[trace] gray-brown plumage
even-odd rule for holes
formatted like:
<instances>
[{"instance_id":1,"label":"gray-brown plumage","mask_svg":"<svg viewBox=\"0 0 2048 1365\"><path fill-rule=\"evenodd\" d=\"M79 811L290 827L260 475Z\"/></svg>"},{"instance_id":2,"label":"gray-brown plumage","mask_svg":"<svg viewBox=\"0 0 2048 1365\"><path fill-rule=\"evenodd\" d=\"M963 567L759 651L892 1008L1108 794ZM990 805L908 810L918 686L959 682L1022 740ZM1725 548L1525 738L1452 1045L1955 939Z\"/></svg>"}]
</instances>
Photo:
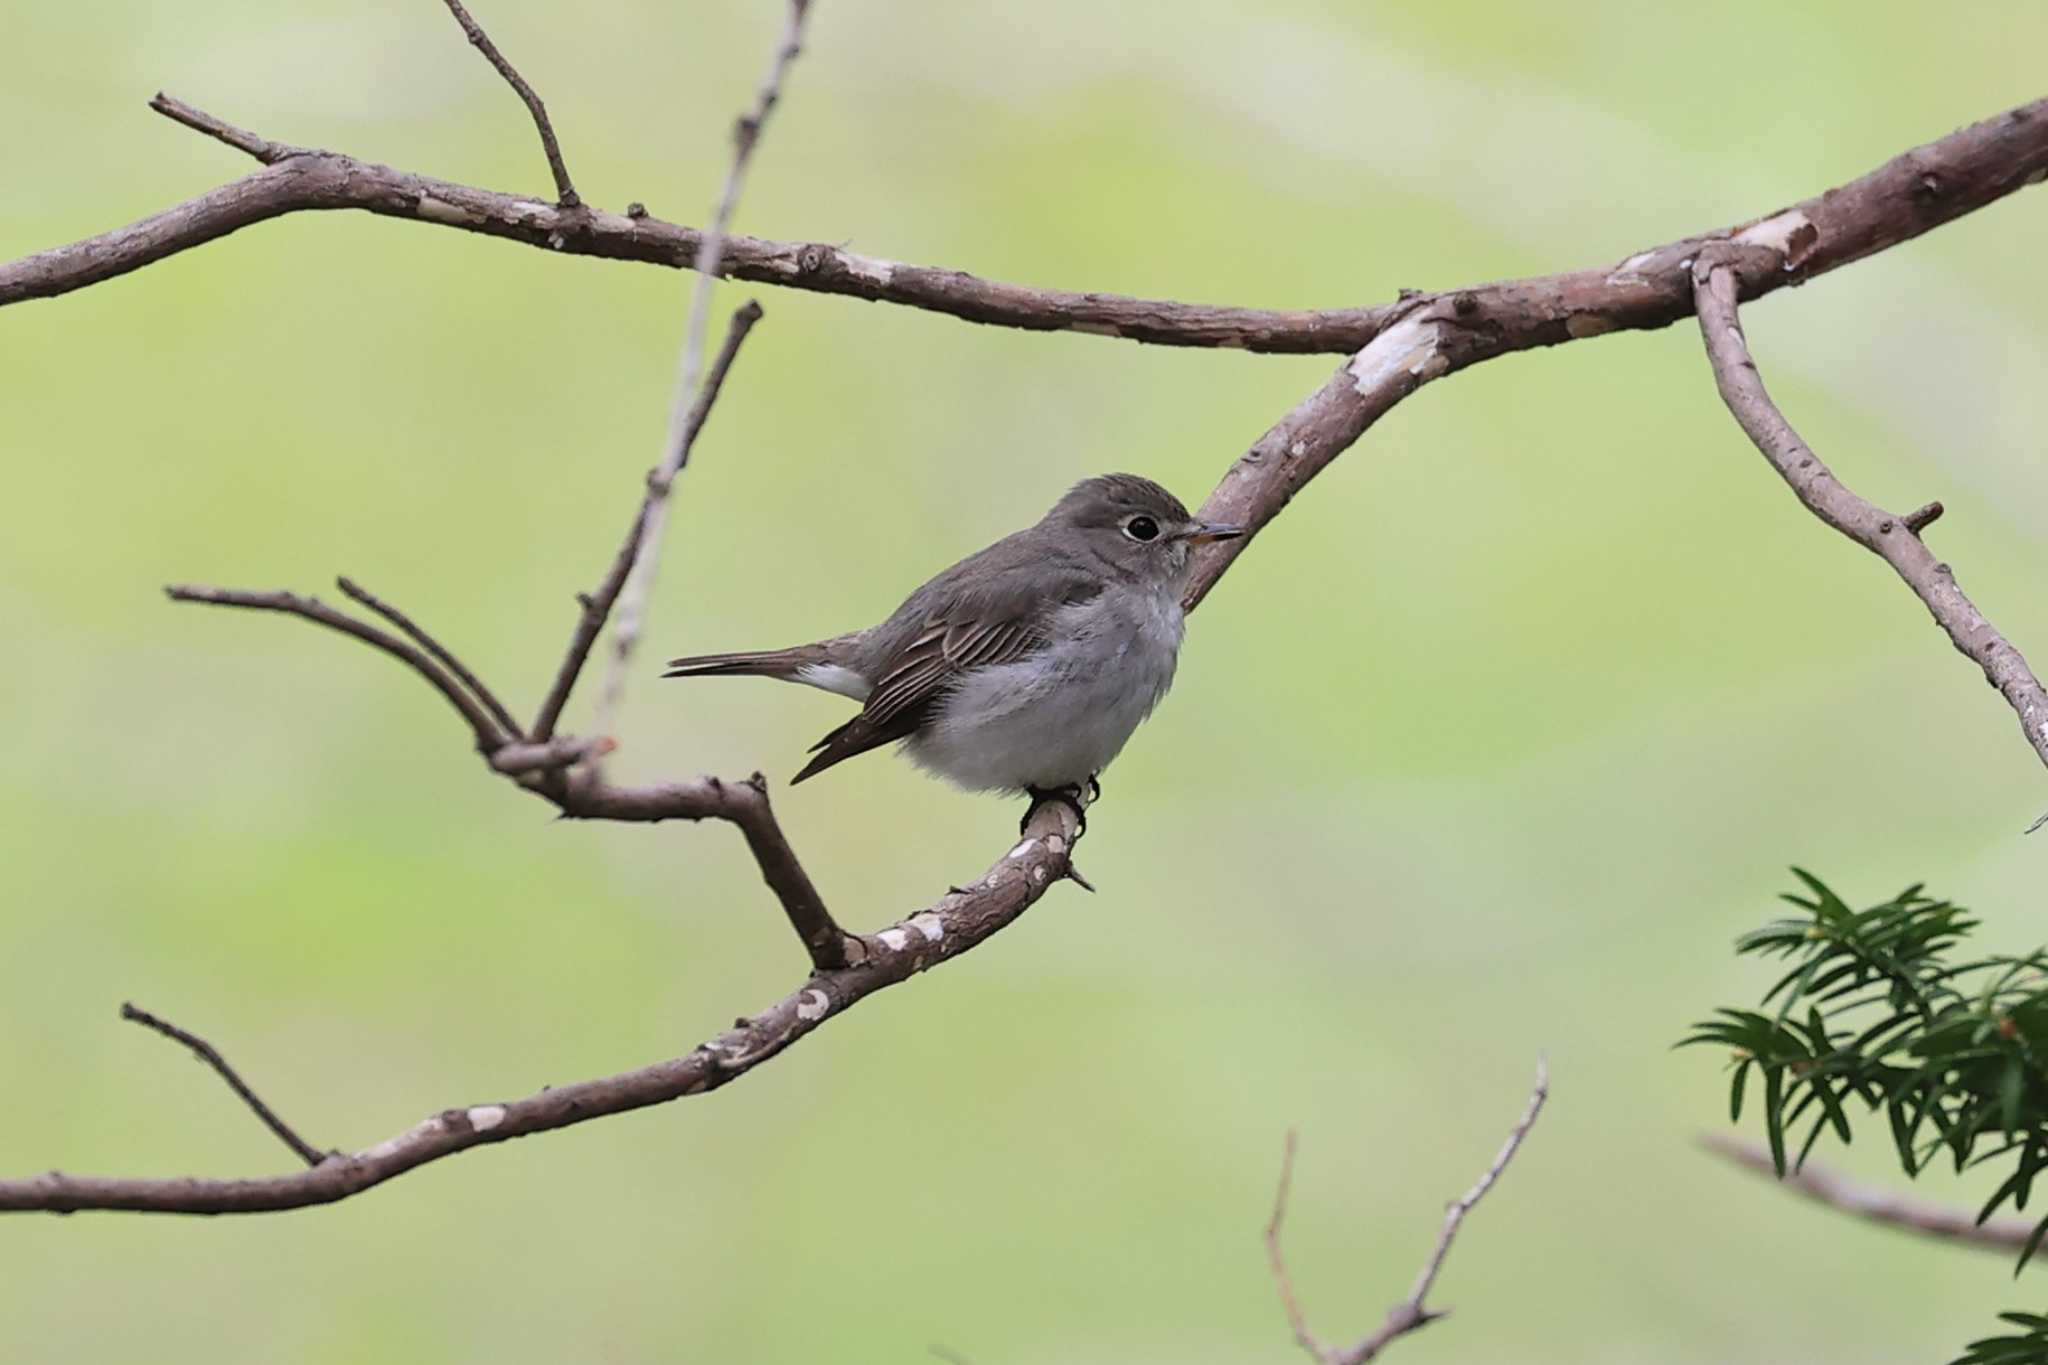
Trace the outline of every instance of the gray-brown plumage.
<instances>
[{"instance_id":1,"label":"gray-brown plumage","mask_svg":"<svg viewBox=\"0 0 2048 1365\"><path fill-rule=\"evenodd\" d=\"M969 789L1048 790L1083 785L1109 762L1170 686L1182 632L1181 600L1191 543L1241 534L1241 528L1200 523L1170 492L1139 476L1112 473L1078 483L1038 522L961 561L918 588L882 625L784 650L706 655L672 660L667 676L758 675L805 683L860 700L862 712L812 746L814 756L794 779L800 782L854 755L902 739L917 763Z\"/></svg>"}]
</instances>

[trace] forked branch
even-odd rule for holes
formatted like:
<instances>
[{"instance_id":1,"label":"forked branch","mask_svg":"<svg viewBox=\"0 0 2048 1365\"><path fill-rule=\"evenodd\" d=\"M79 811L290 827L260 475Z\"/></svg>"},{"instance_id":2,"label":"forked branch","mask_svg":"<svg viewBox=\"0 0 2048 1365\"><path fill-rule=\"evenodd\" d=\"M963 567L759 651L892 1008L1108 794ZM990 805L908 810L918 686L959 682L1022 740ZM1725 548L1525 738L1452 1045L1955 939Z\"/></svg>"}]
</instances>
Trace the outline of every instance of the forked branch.
<instances>
[{"instance_id":1,"label":"forked branch","mask_svg":"<svg viewBox=\"0 0 2048 1365\"><path fill-rule=\"evenodd\" d=\"M606 735L612 731L643 628L645 613L659 569L674 482L688 463L693 425L712 393L703 381L703 363L713 287L742 185L769 115L778 102L789 70L800 51L810 0L787 0L787 24L763 77L753 106L735 122L731 157L704 247L687 320L667 434L654 474L649 479L644 513L637 531L638 543L617 601L609 663L597 706L597 730Z\"/></svg>"},{"instance_id":2,"label":"forked branch","mask_svg":"<svg viewBox=\"0 0 2048 1365\"><path fill-rule=\"evenodd\" d=\"M570 178L553 127L542 100L458 0L443 0L468 39L510 86L526 106L533 120L557 190L557 206L565 210L575 210L582 204Z\"/></svg>"},{"instance_id":3,"label":"forked branch","mask_svg":"<svg viewBox=\"0 0 2048 1365\"><path fill-rule=\"evenodd\" d=\"M783 998L675 1058L609 1077L548 1088L522 1098L446 1109L371 1147L287 1174L240 1179L96 1177L54 1171L22 1180L0 1181L0 1211L122 1210L155 1213L220 1214L282 1211L345 1199L436 1160L483 1146L710 1092L753 1070L862 1000L980 944L1009 924L1065 876L1078 827L1072 810L1054 800L1033 810L1023 840L973 882L879 932L849 940L848 966L814 974Z\"/></svg>"},{"instance_id":4,"label":"forked branch","mask_svg":"<svg viewBox=\"0 0 2048 1365\"><path fill-rule=\"evenodd\" d=\"M2018 717L2025 738L2044 764L2048 764L2048 696L2022 654L1989 622L1957 584L1950 566L1934 557L1919 533L1942 511L1938 502L1905 516L1888 512L1846 487L1800 437L1769 396L1748 348L1737 309L1738 271L1722 254L1703 255L1693 268L1699 324L1720 395L1742 429L1810 512L1830 527L1885 560L1926 607L1958 652L1976 663Z\"/></svg>"},{"instance_id":5,"label":"forked branch","mask_svg":"<svg viewBox=\"0 0 2048 1365\"><path fill-rule=\"evenodd\" d=\"M1498 1181L1536 1121L1548 1096L1547 1062L1539 1056L1536 1081L1527 1105L1497 1154L1470 1189L1449 1204L1435 1244L1406 1297L1389 1309L1379 1328L1347 1348L1326 1343L1312 1331L1294 1289L1280 1243L1296 1150L1296 1135L1290 1129L1284 1147L1282 1169L1272 1214L1264 1233L1269 1263L1282 1304L1298 1344L1324 1365L1360 1365L1375 1358L1390 1342L1449 1314L1449 1309L1431 1309L1426 1302L1464 1219Z\"/></svg>"}]
</instances>

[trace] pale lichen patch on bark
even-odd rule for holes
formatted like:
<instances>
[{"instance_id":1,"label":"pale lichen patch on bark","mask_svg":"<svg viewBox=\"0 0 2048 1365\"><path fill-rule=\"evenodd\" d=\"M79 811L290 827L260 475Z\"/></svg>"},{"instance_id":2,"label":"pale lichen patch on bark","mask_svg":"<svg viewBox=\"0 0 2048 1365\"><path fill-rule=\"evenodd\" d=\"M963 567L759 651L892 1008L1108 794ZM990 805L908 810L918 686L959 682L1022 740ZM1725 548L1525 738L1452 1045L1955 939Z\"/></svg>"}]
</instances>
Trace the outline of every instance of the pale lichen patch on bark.
<instances>
[{"instance_id":1,"label":"pale lichen patch on bark","mask_svg":"<svg viewBox=\"0 0 2048 1365\"><path fill-rule=\"evenodd\" d=\"M1363 395L1375 394L1399 382L1405 376L1424 383L1448 370L1448 360L1440 353L1441 327L1435 320L1411 317L1391 326L1357 354L1347 367L1357 392Z\"/></svg>"}]
</instances>

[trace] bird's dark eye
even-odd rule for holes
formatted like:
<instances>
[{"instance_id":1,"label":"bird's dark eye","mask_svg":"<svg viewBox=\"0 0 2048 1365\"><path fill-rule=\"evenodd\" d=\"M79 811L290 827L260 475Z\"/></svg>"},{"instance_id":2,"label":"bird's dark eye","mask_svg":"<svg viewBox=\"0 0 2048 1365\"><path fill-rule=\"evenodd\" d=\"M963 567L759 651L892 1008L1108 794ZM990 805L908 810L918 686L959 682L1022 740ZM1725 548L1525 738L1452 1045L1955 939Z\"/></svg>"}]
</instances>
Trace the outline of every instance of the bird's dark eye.
<instances>
[{"instance_id":1,"label":"bird's dark eye","mask_svg":"<svg viewBox=\"0 0 2048 1365\"><path fill-rule=\"evenodd\" d=\"M1146 542L1154 540L1159 534L1159 526L1153 518L1143 515L1131 517L1124 525L1125 534L1135 541Z\"/></svg>"}]
</instances>

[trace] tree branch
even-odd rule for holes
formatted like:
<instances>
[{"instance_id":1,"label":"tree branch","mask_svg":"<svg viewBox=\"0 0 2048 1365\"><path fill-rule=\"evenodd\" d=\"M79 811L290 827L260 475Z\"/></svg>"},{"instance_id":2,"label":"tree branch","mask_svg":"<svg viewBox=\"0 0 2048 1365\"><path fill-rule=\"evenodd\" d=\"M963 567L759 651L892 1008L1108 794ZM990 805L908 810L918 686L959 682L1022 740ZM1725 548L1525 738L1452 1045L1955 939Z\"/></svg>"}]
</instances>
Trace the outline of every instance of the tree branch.
<instances>
[{"instance_id":1,"label":"tree branch","mask_svg":"<svg viewBox=\"0 0 2048 1365\"><path fill-rule=\"evenodd\" d=\"M262 592L183 584L166 590L173 600L280 612L301 618L359 639L409 665L462 711L489 766L524 789L555 804L565 817L650 822L672 819L722 819L738 826L817 971L846 966L850 939L833 920L773 816L764 780L758 773L744 783L728 783L714 777L640 788L615 787L594 773L569 776L559 771L610 750L609 739L558 738L545 742L519 743L500 735L480 707L434 660L410 645L311 598L281 591Z\"/></svg>"},{"instance_id":2,"label":"tree branch","mask_svg":"<svg viewBox=\"0 0 2048 1365\"><path fill-rule=\"evenodd\" d=\"M211 1067L271 1132L312 1168L319 1166L329 1157L305 1141L248 1086L215 1048L204 1039L125 1001L121 1008L121 1018L140 1024L182 1044L200 1060Z\"/></svg>"},{"instance_id":3,"label":"tree branch","mask_svg":"<svg viewBox=\"0 0 2048 1365\"><path fill-rule=\"evenodd\" d=\"M582 611L555 679L539 710L532 733L535 741L546 741L553 733L588 656L623 587L645 536L652 505L656 497L657 471L650 471L645 492L633 521L596 592L577 596ZM685 461L720 393L743 340L764 314L759 304L751 299L733 313L724 342L692 407L679 440Z\"/></svg>"},{"instance_id":4,"label":"tree branch","mask_svg":"<svg viewBox=\"0 0 2048 1365\"><path fill-rule=\"evenodd\" d=\"M1204 519L1246 523L1254 533L1381 416L1426 382L1499 355L1625 329L1661 327L1694 311L1692 266L1712 246L1742 298L1753 298L1896 244L2048 176L2048 100L2019 108L1903 155L1859 180L1758 221L1640 253L1614 267L1409 297L1394 305L1318 314L1280 314L1022 289L942 271L870 260L824 247L730 237L721 248L716 274L905 304L1020 328L1104 331L1142 341L1296 351L1363 348L1238 459L1203 506ZM465 715L487 756L510 748L512 779L573 817L636 821L717 818L739 824L814 964L811 983L683 1058L514 1101L446 1111L363 1153L295 1176L253 1180L134 1180L49 1176L0 1184L0 1209L126 1208L204 1213L286 1208L339 1199L456 1151L712 1089L785 1048L829 1014L992 936L1070 872L1077 822L1061 802L1034 807L1023 840L978 883L867 939L839 932L780 835L761 785L705 779L640 788L614 788L588 767L563 769L604 741L556 740L552 726L619 588L587 600L576 638L529 742L519 744L434 658L378 629L291 594L174 588L173 597L294 613L352 635L409 663ZM61 293L125 272L269 217L303 209L350 208L446 225L571 252L691 267L708 249L705 233L641 217L575 211L411 175L330 153L287 150L188 109L181 120L270 163L264 170L131 227L0 267L0 303ZM1186 601L1192 611L1249 542L1250 536L1201 549ZM648 527L645 502L606 583L623 582ZM1462 1212L1458 1210L1412 1298L1419 1327L1424 1296ZM1541 1104L1542 1089L1492 1173L1495 1177Z\"/></svg>"},{"instance_id":5,"label":"tree branch","mask_svg":"<svg viewBox=\"0 0 2048 1365\"><path fill-rule=\"evenodd\" d=\"M475 46L511 87L526 106L532 117L557 189L557 204L566 211L581 207L581 201L569 176L551 122L541 99L458 0L444 0L446 6L462 28L470 43Z\"/></svg>"},{"instance_id":6,"label":"tree branch","mask_svg":"<svg viewBox=\"0 0 2048 1365\"><path fill-rule=\"evenodd\" d=\"M488 757L517 736L502 732L493 716L437 663L419 648L311 598L284 591L256 591L217 588L203 585L170 585L164 590L171 600L279 612L305 619L348 634L404 662L429 682L461 714L472 730L478 749Z\"/></svg>"},{"instance_id":7,"label":"tree branch","mask_svg":"<svg viewBox=\"0 0 2048 1365\"><path fill-rule=\"evenodd\" d=\"M1200 510L1204 519L1260 527L1387 411L1423 384L1501 355L1627 330L1659 328L1694 313L1692 267L1711 248L1724 254L1741 299L1752 300L1896 245L2048 177L2048 98L2014 109L1897 156L1866 175L1745 226L1689 237L1635 255L1615 266L1424 294L1382 310L1366 346L1242 455ZM1253 538L1200 545L1187 603L1197 604Z\"/></svg>"},{"instance_id":8,"label":"tree branch","mask_svg":"<svg viewBox=\"0 0 2048 1365\"><path fill-rule=\"evenodd\" d=\"M175 122L242 152L267 166L290 158L323 156L327 154L304 148L272 142L220 119L159 91L149 101L150 108Z\"/></svg>"},{"instance_id":9,"label":"tree branch","mask_svg":"<svg viewBox=\"0 0 2048 1365\"><path fill-rule=\"evenodd\" d=\"M2005 1217L1979 1223L1973 1213L1918 1201L1858 1183L1811 1161L1779 1178L1770 1153L1758 1145L1722 1133L1708 1133L1698 1139L1702 1148L1774 1180L1783 1187L1814 1201L1870 1221L1940 1239L2006 1252L2027 1246L2035 1226L2027 1219Z\"/></svg>"},{"instance_id":10,"label":"tree branch","mask_svg":"<svg viewBox=\"0 0 2048 1365\"><path fill-rule=\"evenodd\" d=\"M1295 1133L1288 1132L1274 1208L1265 1233L1269 1262L1283 1306L1299 1345L1324 1365L1360 1365L1375 1358L1392 1341L1449 1314L1449 1310L1428 1308L1425 1301L1437 1278L1463 1220L1500 1178L1536 1121L1548 1096L1547 1062L1539 1056L1535 1086L1526 1107L1494 1159L1471 1188L1448 1206L1438 1238L1407 1297L1390 1309L1380 1327L1348 1349L1328 1345L1312 1331L1299 1304L1279 1242L1289 1192L1296 1147Z\"/></svg>"},{"instance_id":11,"label":"tree branch","mask_svg":"<svg viewBox=\"0 0 2048 1365\"><path fill-rule=\"evenodd\" d=\"M1802 440L1770 398L1749 351L1738 316L1736 269L1718 254L1704 255L1694 266L1699 324L1720 395L1739 424L1807 509L1828 526L1883 558L1921 601L1958 651L1979 665L1989 683L2004 697L2019 719L2024 736L2044 763L2048 765L2048 695L2020 652L1996 630L1958 586L1948 564L1938 561L1921 539L1914 520L1924 527L1941 509L1933 503L1908 517L1894 516L1844 486Z\"/></svg>"},{"instance_id":12,"label":"tree branch","mask_svg":"<svg viewBox=\"0 0 2048 1365\"><path fill-rule=\"evenodd\" d=\"M522 734L519 725L488 687L456 657L403 612L375 596L346 576L336 579L337 587L346 595L388 620L410 638L466 688L474 698L488 710L505 735L517 740Z\"/></svg>"},{"instance_id":13,"label":"tree branch","mask_svg":"<svg viewBox=\"0 0 2048 1365\"><path fill-rule=\"evenodd\" d=\"M1012 922L1064 876L1079 825L1067 805L1053 800L1034 809L1023 839L972 885L877 933L852 940L849 966L813 975L789 994L679 1057L615 1076L545 1089L520 1099L448 1109L353 1155L332 1157L312 1169L274 1176L242 1179L96 1177L54 1172L0 1183L0 1211L70 1212L91 1209L197 1214L255 1213L299 1208L348 1198L428 1163L471 1149L713 1091L766 1062L860 1001L978 945Z\"/></svg>"},{"instance_id":14,"label":"tree branch","mask_svg":"<svg viewBox=\"0 0 2048 1365\"><path fill-rule=\"evenodd\" d=\"M1449 317L1468 331L1496 333L1490 355L1620 330L1661 328L1692 314L1691 283L1679 265L1711 241L1744 246L1743 296L1746 300L1911 238L2048 175L2048 99L2019 107L1905 154L1851 185L1778 214L1639 253L1613 267L1480 285L1379 305L1300 311L1229 307L1008 284L954 270L867 257L824 244L729 236L721 250L722 277L914 307L984 324L1039 331L1076 331L1152 344L1246 349L1254 352L1349 354L1369 344L1392 322L1449 302L1464 310ZM115 277L258 222L296 212L348 208L498 237L557 252L692 269L707 234L649 216L563 209L533 199L437 180L331 152L288 149L234 129L241 141L222 139L273 165L131 225L0 265L0 305L58 295ZM161 95L151 105L214 137L228 125Z\"/></svg>"},{"instance_id":15,"label":"tree branch","mask_svg":"<svg viewBox=\"0 0 2048 1365\"><path fill-rule=\"evenodd\" d=\"M596 710L599 733L612 734L659 567L673 483L687 463L700 407L708 406L699 395L713 288L740 191L768 116L779 101L781 88L800 49L810 0L787 0L787 23L759 87L754 105L733 127L733 151L701 257L689 313L665 441L655 474L650 479L635 551L615 613L609 668Z\"/></svg>"}]
</instances>

